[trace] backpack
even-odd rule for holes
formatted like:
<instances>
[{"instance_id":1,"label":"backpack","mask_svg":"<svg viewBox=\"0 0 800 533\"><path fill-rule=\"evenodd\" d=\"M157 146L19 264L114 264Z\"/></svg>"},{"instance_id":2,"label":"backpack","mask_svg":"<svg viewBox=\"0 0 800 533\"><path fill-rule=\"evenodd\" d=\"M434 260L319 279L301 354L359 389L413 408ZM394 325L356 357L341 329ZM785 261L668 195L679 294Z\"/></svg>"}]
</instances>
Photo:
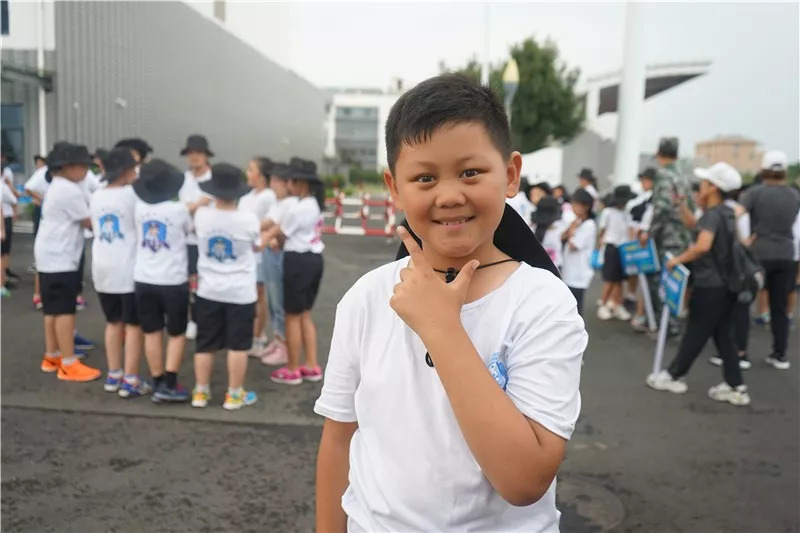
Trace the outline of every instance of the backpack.
<instances>
[{"instance_id":1,"label":"backpack","mask_svg":"<svg viewBox=\"0 0 800 533\"><path fill-rule=\"evenodd\" d=\"M765 272L762 266L749 249L742 245L737 234L735 216L726 216L726 229L731 239L731 264L729 269L718 269L726 273L725 280L728 290L737 295L739 303L751 303L765 284Z\"/></svg>"}]
</instances>

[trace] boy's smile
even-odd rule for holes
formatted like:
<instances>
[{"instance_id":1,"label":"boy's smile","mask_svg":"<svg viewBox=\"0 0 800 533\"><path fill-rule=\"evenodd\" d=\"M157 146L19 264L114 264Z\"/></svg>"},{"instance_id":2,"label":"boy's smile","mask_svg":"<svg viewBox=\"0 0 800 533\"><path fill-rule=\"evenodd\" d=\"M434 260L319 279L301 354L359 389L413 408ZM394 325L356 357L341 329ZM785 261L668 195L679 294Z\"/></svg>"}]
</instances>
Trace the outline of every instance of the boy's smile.
<instances>
[{"instance_id":1,"label":"boy's smile","mask_svg":"<svg viewBox=\"0 0 800 533\"><path fill-rule=\"evenodd\" d=\"M505 161L482 125L473 122L454 125L445 125L435 130L427 139L409 144L403 144L396 161L394 175L386 171L385 180L398 206L404 210L410 226L423 241L425 254L436 267L459 267L471 258L488 263L499 253L493 244L493 238L505 208L505 199L514 196L518 190L521 161L519 154L514 152L509 161Z\"/></svg>"}]
</instances>

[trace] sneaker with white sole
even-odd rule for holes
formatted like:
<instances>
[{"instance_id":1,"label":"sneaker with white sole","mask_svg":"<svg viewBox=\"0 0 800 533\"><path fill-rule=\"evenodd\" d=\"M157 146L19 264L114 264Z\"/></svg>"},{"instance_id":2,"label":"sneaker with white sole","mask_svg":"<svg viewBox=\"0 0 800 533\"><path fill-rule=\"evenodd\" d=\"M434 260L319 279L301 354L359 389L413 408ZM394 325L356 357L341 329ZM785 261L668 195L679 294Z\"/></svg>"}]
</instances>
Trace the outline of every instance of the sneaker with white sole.
<instances>
[{"instance_id":1,"label":"sneaker with white sole","mask_svg":"<svg viewBox=\"0 0 800 533\"><path fill-rule=\"evenodd\" d=\"M739 365L741 370L749 370L752 366L750 361L747 355L739 356ZM710 357L709 363L715 366L720 367L724 364L722 360L718 355Z\"/></svg>"},{"instance_id":2,"label":"sneaker with white sole","mask_svg":"<svg viewBox=\"0 0 800 533\"><path fill-rule=\"evenodd\" d=\"M611 320L613 316L611 309L604 305L599 307L597 313L597 319L605 321Z\"/></svg>"},{"instance_id":3,"label":"sneaker with white sole","mask_svg":"<svg viewBox=\"0 0 800 533\"><path fill-rule=\"evenodd\" d=\"M726 402L736 406L746 406L751 403L751 399L749 395L747 386L743 384L733 388L725 382L720 383L720 384L710 388L708 392L709 397L715 401Z\"/></svg>"},{"instance_id":4,"label":"sneaker with white sole","mask_svg":"<svg viewBox=\"0 0 800 533\"><path fill-rule=\"evenodd\" d=\"M772 366L777 369L782 370L786 370L790 368L790 364L786 357L786 355L781 353L773 353L766 358L766 363Z\"/></svg>"},{"instance_id":5,"label":"sneaker with white sole","mask_svg":"<svg viewBox=\"0 0 800 533\"><path fill-rule=\"evenodd\" d=\"M646 380L646 384L655 390L671 392L675 394L684 394L689 388L682 378L674 379L667 370L663 370L656 374L649 374Z\"/></svg>"},{"instance_id":6,"label":"sneaker with white sole","mask_svg":"<svg viewBox=\"0 0 800 533\"><path fill-rule=\"evenodd\" d=\"M186 328L185 337L190 340L196 339L197 334L197 324L193 321L189 321Z\"/></svg>"},{"instance_id":7,"label":"sneaker with white sole","mask_svg":"<svg viewBox=\"0 0 800 533\"><path fill-rule=\"evenodd\" d=\"M191 406L197 408L205 408L208 404L211 398L210 391L206 390L200 390L196 386L192 393Z\"/></svg>"},{"instance_id":8,"label":"sneaker with white sole","mask_svg":"<svg viewBox=\"0 0 800 533\"><path fill-rule=\"evenodd\" d=\"M238 394L229 391L226 394L225 400L222 407L226 410L237 410L245 406L250 406L256 403L258 398L256 393L252 391L243 391Z\"/></svg>"},{"instance_id":9,"label":"sneaker with white sole","mask_svg":"<svg viewBox=\"0 0 800 533\"><path fill-rule=\"evenodd\" d=\"M613 318L623 321L627 322L631 320L632 318L631 314L627 311L623 305L620 305L615 307L612 311Z\"/></svg>"}]
</instances>

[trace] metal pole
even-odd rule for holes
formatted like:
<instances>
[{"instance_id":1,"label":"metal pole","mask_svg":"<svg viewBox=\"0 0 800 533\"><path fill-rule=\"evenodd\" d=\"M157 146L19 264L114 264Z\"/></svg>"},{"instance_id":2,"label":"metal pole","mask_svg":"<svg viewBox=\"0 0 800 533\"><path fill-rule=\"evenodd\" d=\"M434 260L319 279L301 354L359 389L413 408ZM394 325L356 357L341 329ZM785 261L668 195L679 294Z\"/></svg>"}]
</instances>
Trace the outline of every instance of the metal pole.
<instances>
[{"instance_id":1,"label":"metal pole","mask_svg":"<svg viewBox=\"0 0 800 533\"><path fill-rule=\"evenodd\" d=\"M622 77L618 97L618 118L614 173L615 184L633 184L637 176L639 161L639 150L642 122L641 118L644 100L646 76L643 24L641 17L643 5L638 2L627 2Z\"/></svg>"},{"instance_id":2,"label":"metal pole","mask_svg":"<svg viewBox=\"0 0 800 533\"><path fill-rule=\"evenodd\" d=\"M40 83L38 90L38 107L39 129L39 153L44 157L47 153L47 116L45 92L44 88ZM43 0L39 0L37 12L37 71L39 76L43 77L45 68L44 57L44 11L45 5Z\"/></svg>"},{"instance_id":3,"label":"metal pole","mask_svg":"<svg viewBox=\"0 0 800 533\"><path fill-rule=\"evenodd\" d=\"M490 2L486 2L484 6L485 7L484 18L485 27L484 30L484 39L485 37L484 48L483 61L481 73L481 83L488 86L489 82L489 39Z\"/></svg>"}]
</instances>

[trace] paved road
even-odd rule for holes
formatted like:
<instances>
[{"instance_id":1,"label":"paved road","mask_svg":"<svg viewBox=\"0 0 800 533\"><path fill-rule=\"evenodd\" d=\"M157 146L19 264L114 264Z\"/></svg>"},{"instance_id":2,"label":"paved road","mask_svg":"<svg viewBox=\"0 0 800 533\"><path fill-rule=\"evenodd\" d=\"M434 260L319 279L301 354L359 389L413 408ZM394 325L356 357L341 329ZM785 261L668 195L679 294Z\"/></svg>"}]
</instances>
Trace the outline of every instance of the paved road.
<instances>
[{"instance_id":1,"label":"paved road","mask_svg":"<svg viewBox=\"0 0 800 533\"><path fill-rule=\"evenodd\" d=\"M258 405L230 414L217 405L198 411L186 406L152 405L146 398L127 402L102 391L100 384L65 384L37 371L42 347L41 316L29 307L32 282L29 275L2 307L2 530L12 532L48 532L235 531L304 532L313 529L314 463L321 421L310 411L320 386L281 387L268 382L268 368L253 364L246 383L261 395ZM752 354L757 363L746 375L755 402L748 409L716 404L706 397L706 389L720 380L720 371L701 359L689 377L690 392L682 396L651 392L642 382L652 360L653 340L631 332L621 323L599 323L590 316L587 324L591 337L583 377L583 412L560 474L559 497L564 532L797 532L798 526L800 387L797 352L790 372L778 372L760 363L770 344L764 329L753 331ZM327 236L325 279L315 314L320 330L320 353L326 355L336 301L359 275L394 256L394 248L379 238ZM102 319L95 296L87 290L90 308L79 314L80 330L95 339L102 339ZM31 254L30 238L22 235L16 242L15 270L22 273ZM224 393L224 362L215 366L212 391L218 404ZM182 371L183 381L191 387L192 374L189 357ZM103 365L102 350L97 350L89 359ZM667 346L667 359L676 351L673 341ZM798 352L798 335L794 333L790 344Z\"/></svg>"}]
</instances>

